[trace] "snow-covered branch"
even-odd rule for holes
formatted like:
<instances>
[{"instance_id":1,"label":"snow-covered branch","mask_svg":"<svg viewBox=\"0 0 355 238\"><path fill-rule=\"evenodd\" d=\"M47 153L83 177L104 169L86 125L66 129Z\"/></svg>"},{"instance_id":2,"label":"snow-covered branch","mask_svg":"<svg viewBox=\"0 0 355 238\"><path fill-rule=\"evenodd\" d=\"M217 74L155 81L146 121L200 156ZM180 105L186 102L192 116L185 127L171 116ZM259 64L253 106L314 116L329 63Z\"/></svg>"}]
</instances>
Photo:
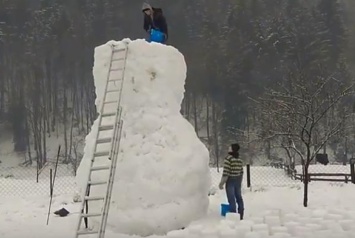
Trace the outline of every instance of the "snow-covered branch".
<instances>
[{"instance_id":1,"label":"snow-covered branch","mask_svg":"<svg viewBox=\"0 0 355 238\"><path fill-rule=\"evenodd\" d=\"M334 127L332 127L330 131L326 133L324 137L321 141L320 145L317 146L314 150L311 156L311 160L310 158L311 161L321 149L329 140L332 137L339 133L342 129L343 123L344 125L345 120L341 120L341 121L337 123Z\"/></svg>"},{"instance_id":2,"label":"snow-covered branch","mask_svg":"<svg viewBox=\"0 0 355 238\"><path fill-rule=\"evenodd\" d=\"M327 107L321 112L320 113L318 117L315 117L315 124L317 124L325 115L328 111L332 108L341 100L345 97L351 95L352 95L355 93L354 88L354 83L351 84L351 85L347 87L339 93L334 100L331 100ZM317 109L316 107L315 113L316 113L321 110L321 106L320 105Z\"/></svg>"}]
</instances>

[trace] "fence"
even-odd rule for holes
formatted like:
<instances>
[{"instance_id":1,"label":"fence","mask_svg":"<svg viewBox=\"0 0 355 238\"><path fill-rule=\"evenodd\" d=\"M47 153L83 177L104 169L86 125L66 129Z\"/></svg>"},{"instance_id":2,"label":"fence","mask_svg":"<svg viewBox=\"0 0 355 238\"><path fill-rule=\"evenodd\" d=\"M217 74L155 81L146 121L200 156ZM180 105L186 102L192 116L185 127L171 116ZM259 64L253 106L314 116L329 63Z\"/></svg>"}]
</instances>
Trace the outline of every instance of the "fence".
<instances>
[{"instance_id":1,"label":"fence","mask_svg":"<svg viewBox=\"0 0 355 238\"><path fill-rule=\"evenodd\" d=\"M288 172L281 167L277 165L272 165L270 164L262 166L260 165L253 165L247 164L244 169L244 175L243 182L244 186L251 186L249 185L256 186L287 186L298 183L301 181L293 179L289 174L288 176ZM223 170L223 168L212 167L210 168L212 179L212 187L217 189L221 178Z\"/></svg>"},{"instance_id":2,"label":"fence","mask_svg":"<svg viewBox=\"0 0 355 238\"><path fill-rule=\"evenodd\" d=\"M344 182L346 183L351 182L355 184L355 170L354 166L355 160L351 158L349 165L343 164L342 165L338 164L322 165L310 165L308 172L308 182L315 181L339 182ZM289 176L297 180L304 181L305 177L302 166L298 166L299 170L287 168ZM297 171L303 171L302 172Z\"/></svg>"},{"instance_id":3,"label":"fence","mask_svg":"<svg viewBox=\"0 0 355 238\"><path fill-rule=\"evenodd\" d=\"M247 164L244 173L244 186L250 187L267 186L279 187L300 184L303 182L304 178L302 165L297 165L293 168L286 164L281 160L275 160L269 162L262 166L260 165L253 165ZM333 163L325 165L314 163L309 166L308 182L317 181L355 183L355 159L351 159L348 164L338 163ZM218 188L218 185L222 176L223 168L211 167L212 185L213 188Z\"/></svg>"},{"instance_id":4,"label":"fence","mask_svg":"<svg viewBox=\"0 0 355 238\"><path fill-rule=\"evenodd\" d=\"M37 180L37 170L36 166L10 167L4 167L0 165L0 197L16 197L43 196L50 195L50 170L54 171L55 167L55 160L50 160L40 172ZM244 182L244 186L288 186L302 183L304 178L302 169L302 165L297 165L292 169L280 161L272 161L263 166L259 165L247 165L245 169ZM355 172L354 165L355 159L351 159L349 164L345 165L335 163L326 165L316 164L310 164L308 181L348 182L355 183ZM75 179L75 166L69 164L59 163L57 169L54 187L54 195L59 194L70 194L76 190ZM217 190L224 168L212 167L210 169L212 180L212 188Z\"/></svg>"},{"instance_id":5,"label":"fence","mask_svg":"<svg viewBox=\"0 0 355 238\"><path fill-rule=\"evenodd\" d=\"M48 161L44 167L38 172L40 172L37 177L37 166L30 166L2 167L0 164L0 197L18 197L41 196L50 194L50 187L51 169L54 177L55 165L55 161ZM67 164L59 163L57 169L54 186L54 195L59 194L69 194L75 192L75 171L72 164Z\"/></svg>"}]
</instances>

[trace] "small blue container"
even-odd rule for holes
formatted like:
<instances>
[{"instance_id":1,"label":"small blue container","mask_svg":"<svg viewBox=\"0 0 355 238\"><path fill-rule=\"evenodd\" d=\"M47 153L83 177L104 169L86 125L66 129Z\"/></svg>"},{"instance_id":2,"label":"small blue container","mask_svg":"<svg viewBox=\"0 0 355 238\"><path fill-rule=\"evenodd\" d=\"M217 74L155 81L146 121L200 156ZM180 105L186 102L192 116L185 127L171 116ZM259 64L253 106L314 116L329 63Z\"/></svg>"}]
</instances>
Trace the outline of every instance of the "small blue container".
<instances>
[{"instance_id":1,"label":"small blue container","mask_svg":"<svg viewBox=\"0 0 355 238\"><path fill-rule=\"evenodd\" d=\"M226 215L230 210L229 208L229 204L221 204L221 216L225 217Z\"/></svg>"},{"instance_id":2,"label":"small blue container","mask_svg":"<svg viewBox=\"0 0 355 238\"><path fill-rule=\"evenodd\" d=\"M151 31L150 38L150 42L154 42L163 43L165 37L163 33L160 31L152 29Z\"/></svg>"}]
</instances>

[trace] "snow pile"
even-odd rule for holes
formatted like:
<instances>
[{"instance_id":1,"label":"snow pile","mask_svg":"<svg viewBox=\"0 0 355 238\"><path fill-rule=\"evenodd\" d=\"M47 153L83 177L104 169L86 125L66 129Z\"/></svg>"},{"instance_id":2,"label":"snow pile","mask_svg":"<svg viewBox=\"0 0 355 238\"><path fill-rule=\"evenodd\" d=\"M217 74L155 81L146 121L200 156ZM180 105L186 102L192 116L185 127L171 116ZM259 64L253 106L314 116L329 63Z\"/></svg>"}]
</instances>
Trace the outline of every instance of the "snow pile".
<instances>
[{"instance_id":1,"label":"snow pile","mask_svg":"<svg viewBox=\"0 0 355 238\"><path fill-rule=\"evenodd\" d=\"M167 237L177 237L181 238L198 237L216 237L227 238L232 237L255 238L275 237L284 238L289 237L302 238L306 237L313 238L331 238L338 237L347 238L353 237L354 228L352 224L355 218L355 214L344 210L326 209L301 209L294 211L286 212L280 209L270 210L265 210L264 215L256 217L252 217L248 220L238 221L235 214L227 215L226 219L221 220L215 225L208 227L201 224L195 224L182 231L176 231L168 233Z\"/></svg>"},{"instance_id":2,"label":"snow pile","mask_svg":"<svg viewBox=\"0 0 355 238\"><path fill-rule=\"evenodd\" d=\"M204 216L208 208L208 191L210 187L209 158L209 152L197 136L192 125L180 115L180 106L183 98L186 73L186 67L183 55L172 47L154 43L150 44L142 40L131 41L126 40L121 42L110 42L96 48L95 53L94 74L97 98L96 105L100 105L100 101L103 95L110 59L111 45L121 49L127 41L129 47L122 98L123 116L124 123L111 206L108 223L108 227L116 232L141 235L160 234L187 226L192 221ZM90 158L99 121L95 121L91 132L86 139L85 155L79 168L78 175L79 184L82 189L88 174ZM104 188L92 189L91 196L103 195ZM111 90L118 85L110 85ZM96 177L104 176L102 172Z\"/></svg>"}]
</instances>

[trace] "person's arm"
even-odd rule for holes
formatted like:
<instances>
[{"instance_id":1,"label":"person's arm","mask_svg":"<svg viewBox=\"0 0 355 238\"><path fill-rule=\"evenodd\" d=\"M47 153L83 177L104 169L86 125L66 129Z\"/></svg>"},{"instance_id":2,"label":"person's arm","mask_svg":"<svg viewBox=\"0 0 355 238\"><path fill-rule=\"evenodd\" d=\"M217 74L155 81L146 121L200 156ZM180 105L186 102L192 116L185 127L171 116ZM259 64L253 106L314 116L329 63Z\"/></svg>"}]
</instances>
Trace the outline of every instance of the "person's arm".
<instances>
[{"instance_id":1,"label":"person's arm","mask_svg":"<svg viewBox=\"0 0 355 238\"><path fill-rule=\"evenodd\" d=\"M223 189L224 184L226 183L229 176L230 176L231 170L230 158L228 156L224 161L223 172L221 180L219 186L220 189Z\"/></svg>"},{"instance_id":2,"label":"person's arm","mask_svg":"<svg viewBox=\"0 0 355 238\"><path fill-rule=\"evenodd\" d=\"M158 29L163 33L165 34L165 37L167 40L168 36L168 28L167 24L166 19L163 15L159 15L159 16L156 20L155 24Z\"/></svg>"},{"instance_id":3,"label":"person's arm","mask_svg":"<svg viewBox=\"0 0 355 238\"><path fill-rule=\"evenodd\" d=\"M144 15L144 26L143 27L146 32L148 32L150 30L150 26L149 17L150 16Z\"/></svg>"},{"instance_id":4,"label":"person's arm","mask_svg":"<svg viewBox=\"0 0 355 238\"><path fill-rule=\"evenodd\" d=\"M237 161L237 171L241 171L240 172L242 175L244 171L244 161L242 159L238 158Z\"/></svg>"}]
</instances>

